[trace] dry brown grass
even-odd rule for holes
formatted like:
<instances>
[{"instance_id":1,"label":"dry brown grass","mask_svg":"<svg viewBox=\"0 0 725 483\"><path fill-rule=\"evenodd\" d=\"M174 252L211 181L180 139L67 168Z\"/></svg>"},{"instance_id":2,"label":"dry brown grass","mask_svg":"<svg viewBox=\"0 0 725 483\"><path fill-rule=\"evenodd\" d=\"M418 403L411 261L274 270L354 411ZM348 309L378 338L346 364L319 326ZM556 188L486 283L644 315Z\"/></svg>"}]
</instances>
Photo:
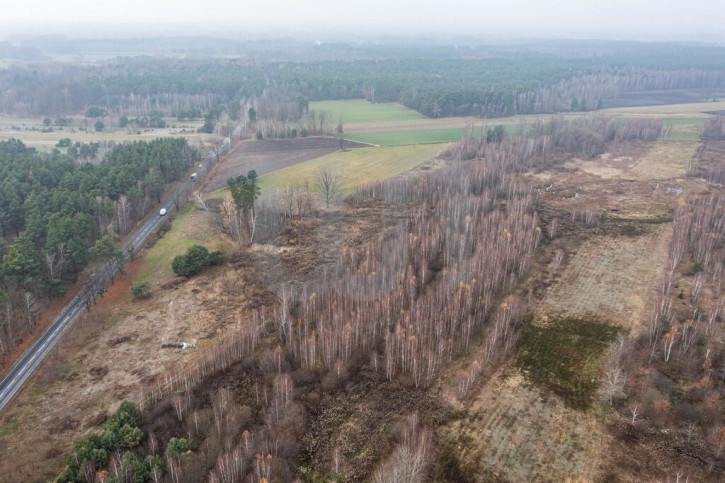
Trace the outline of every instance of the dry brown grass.
<instances>
[{"instance_id":1,"label":"dry brown grass","mask_svg":"<svg viewBox=\"0 0 725 483\"><path fill-rule=\"evenodd\" d=\"M632 331L638 331L645 318L647 306L663 273L671 231L671 224L654 227L648 235L632 237L622 237L596 236L585 242L571 257L564 269L558 282L549 289L538 309L541 317L593 317L606 320Z\"/></svg>"},{"instance_id":2,"label":"dry brown grass","mask_svg":"<svg viewBox=\"0 0 725 483\"><path fill-rule=\"evenodd\" d=\"M477 481L490 481L497 479L504 481L590 481L594 479L601 453L607 445L608 437L593 413L586 413L566 407L561 400L525 383L522 375L516 369L497 374L471 401L467 418L453 423L443 431L444 437L455 442L459 452L459 460L468 464L466 468Z\"/></svg>"},{"instance_id":3,"label":"dry brown grass","mask_svg":"<svg viewBox=\"0 0 725 483\"><path fill-rule=\"evenodd\" d=\"M213 302L222 298L222 280L201 276L176 289L164 290L156 289L153 297L145 301L132 301L123 296L99 317L91 317L87 324L103 324L95 331L79 322L79 327L65 338L63 346L48 359L38 374L18 396L4 416L16 422L15 431L0 433L0 453L13 454L13 458L0 458L0 474L16 476L7 481L24 481L29 475L52 479L60 470L76 439L82 435L95 431L98 424L125 399L143 403L140 388L159 374L180 363L190 363L196 350L161 349L161 343L178 341L210 343L204 339L216 336L217 330L236 322L233 306L227 302L223 308Z\"/></svg>"},{"instance_id":4,"label":"dry brown grass","mask_svg":"<svg viewBox=\"0 0 725 483\"><path fill-rule=\"evenodd\" d=\"M163 241L196 240L214 235L208 213L192 210L160 242L148 251L152 264L145 259L132 264L99 302L99 312L77 322L39 371L5 412L3 428L10 428L0 432L0 454L13 454L14 458L0 458L0 475L13 475L6 481L26 481L33 478L52 479L57 475L77 438L94 431L124 398L142 404L142 387L153 383L154 378L175 366L192 363L197 350L161 349L165 342L191 342L201 346L212 343L217 334L238 323L244 323L251 312L267 294L254 280L256 274L252 263L236 263L208 271L175 288L164 289L158 284L168 276L166 269L152 272L156 259L174 257ZM153 296L147 300L132 300L129 291L131 282L144 276L153 281Z\"/></svg>"},{"instance_id":5,"label":"dry brown grass","mask_svg":"<svg viewBox=\"0 0 725 483\"><path fill-rule=\"evenodd\" d=\"M620 177L624 179L657 180L675 178L684 178L686 173L687 167L693 156L697 147L697 143L691 142L657 142L652 147L631 169L625 171Z\"/></svg>"}]
</instances>

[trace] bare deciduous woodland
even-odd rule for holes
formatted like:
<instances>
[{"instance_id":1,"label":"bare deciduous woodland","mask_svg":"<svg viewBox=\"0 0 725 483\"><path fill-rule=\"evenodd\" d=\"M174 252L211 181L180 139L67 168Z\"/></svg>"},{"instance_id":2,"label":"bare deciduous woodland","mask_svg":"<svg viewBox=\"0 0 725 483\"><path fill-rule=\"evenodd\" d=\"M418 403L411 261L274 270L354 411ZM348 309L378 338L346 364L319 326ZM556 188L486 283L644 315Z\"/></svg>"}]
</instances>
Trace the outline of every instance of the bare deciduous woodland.
<instances>
[{"instance_id":1,"label":"bare deciduous woodland","mask_svg":"<svg viewBox=\"0 0 725 483\"><path fill-rule=\"evenodd\" d=\"M532 481L721 481L725 476L725 190L724 48L707 44L546 41L536 44L359 44L235 41L210 38L159 40L144 56L125 55L102 61L64 59L46 38L30 38L0 48L12 60L0 72L0 157L5 177L0 183L0 355L7 370L78 293L84 309L22 389L0 414L0 480L83 482L208 482L223 483L295 481L405 482ZM141 47L127 38L114 47L99 39L81 43L66 38L64 48L87 55ZM134 247L135 234L147 226L150 235Z\"/></svg>"}]
</instances>

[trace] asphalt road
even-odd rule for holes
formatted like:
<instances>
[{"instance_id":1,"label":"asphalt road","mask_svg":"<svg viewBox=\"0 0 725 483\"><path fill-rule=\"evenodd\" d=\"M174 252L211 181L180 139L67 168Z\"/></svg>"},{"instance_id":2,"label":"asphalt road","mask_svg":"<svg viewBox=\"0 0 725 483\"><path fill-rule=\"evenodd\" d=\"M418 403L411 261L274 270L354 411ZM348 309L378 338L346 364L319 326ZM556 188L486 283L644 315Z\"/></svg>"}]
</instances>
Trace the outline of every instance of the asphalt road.
<instances>
[{"instance_id":1,"label":"asphalt road","mask_svg":"<svg viewBox=\"0 0 725 483\"><path fill-rule=\"evenodd\" d=\"M0 412L9 403L41 363L46 356L79 314L88 307L99 291L108 287L120 268L118 263L108 263L103 273L94 273L89 279L76 297L62 310L58 316L38 339L15 364L0 383ZM165 208L168 214L174 207L174 193L164 205L158 207L154 215L142 225L128 242L122 247L125 253L136 251L159 224L163 217L159 215L160 208ZM187 179L185 186L179 187L177 192L189 187L188 183L194 183ZM196 169L200 177L204 168Z\"/></svg>"}]
</instances>

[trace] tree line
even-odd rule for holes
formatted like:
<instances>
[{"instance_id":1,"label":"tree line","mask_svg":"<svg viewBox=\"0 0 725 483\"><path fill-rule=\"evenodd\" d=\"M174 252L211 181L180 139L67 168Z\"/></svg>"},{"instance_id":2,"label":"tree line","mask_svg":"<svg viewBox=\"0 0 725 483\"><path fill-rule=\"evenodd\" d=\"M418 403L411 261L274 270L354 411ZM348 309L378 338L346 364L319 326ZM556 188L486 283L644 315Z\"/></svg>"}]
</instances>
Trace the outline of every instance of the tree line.
<instances>
[{"instance_id":1,"label":"tree line","mask_svg":"<svg viewBox=\"0 0 725 483\"><path fill-rule=\"evenodd\" d=\"M525 55L498 51L495 57L387 58L256 63L238 59L212 60L127 58L105 65L79 66L51 64L14 65L0 72L0 110L21 115L57 115L83 112L92 107L127 116L143 116L154 110L182 118L190 111L207 112L220 105L233 119L241 119L246 114L245 101L266 96L293 98L299 94L313 100L364 98L372 102L399 102L430 117L475 115L487 117L595 109L604 101L625 92L660 89L703 88L725 89L725 49L700 46L668 46L654 44L640 46L638 51L615 45L610 46L608 55L554 56L528 50Z\"/></svg>"}]
</instances>

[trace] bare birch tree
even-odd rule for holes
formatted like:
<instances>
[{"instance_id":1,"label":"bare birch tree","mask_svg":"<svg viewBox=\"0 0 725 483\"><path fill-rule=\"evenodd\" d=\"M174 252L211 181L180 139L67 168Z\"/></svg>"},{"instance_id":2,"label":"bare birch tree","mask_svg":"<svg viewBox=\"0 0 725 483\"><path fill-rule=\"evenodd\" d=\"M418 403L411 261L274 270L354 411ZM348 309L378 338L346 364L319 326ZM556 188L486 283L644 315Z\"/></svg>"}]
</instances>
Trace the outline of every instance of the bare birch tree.
<instances>
[{"instance_id":1,"label":"bare birch tree","mask_svg":"<svg viewBox=\"0 0 725 483\"><path fill-rule=\"evenodd\" d=\"M328 167L318 167L316 190L319 196L325 203L329 209L330 204L343 190L342 178L338 170Z\"/></svg>"}]
</instances>

